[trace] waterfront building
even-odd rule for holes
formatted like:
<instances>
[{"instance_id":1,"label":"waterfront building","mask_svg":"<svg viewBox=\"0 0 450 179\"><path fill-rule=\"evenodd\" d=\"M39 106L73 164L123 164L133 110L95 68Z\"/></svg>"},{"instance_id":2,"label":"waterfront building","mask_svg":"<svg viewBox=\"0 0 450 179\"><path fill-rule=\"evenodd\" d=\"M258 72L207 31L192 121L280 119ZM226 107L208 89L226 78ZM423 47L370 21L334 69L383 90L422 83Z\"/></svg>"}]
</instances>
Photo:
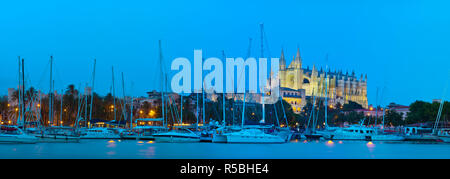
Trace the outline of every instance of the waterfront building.
<instances>
[{"instance_id":1,"label":"waterfront building","mask_svg":"<svg viewBox=\"0 0 450 179\"><path fill-rule=\"evenodd\" d=\"M297 89L297 90L289 88L280 88L280 93L283 97L283 101L284 100L291 105L293 112L298 113L300 113L302 110L303 106L307 105L306 104L305 95L305 90L303 89Z\"/></svg>"}]
</instances>

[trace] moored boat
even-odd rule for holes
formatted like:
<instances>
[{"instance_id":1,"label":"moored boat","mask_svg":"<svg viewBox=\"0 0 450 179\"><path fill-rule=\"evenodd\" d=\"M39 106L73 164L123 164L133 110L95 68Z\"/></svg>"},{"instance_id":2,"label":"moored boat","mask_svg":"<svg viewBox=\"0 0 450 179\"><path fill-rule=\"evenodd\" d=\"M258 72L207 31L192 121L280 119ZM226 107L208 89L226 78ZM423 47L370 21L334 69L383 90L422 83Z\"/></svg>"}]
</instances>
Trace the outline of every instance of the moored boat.
<instances>
[{"instance_id":1,"label":"moored boat","mask_svg":"<svg viewBox=\"0 0 450 179\"><path fill-rule=\"evenodd\" d=\"M179 128L181 129L171 130L172 131L158 133L153 135L154 140L157 142L168 142L172 143L185 142L200 142L200 136L191 131L192 130L187 129Z\"/></svg>"},{"instance_id":2,"label":"moored boat","mask_svg":"<svg viewBox=\"0 0 450 179\"><path fill-rule=\"evenodd\" d=\"M38 141L44 143L77 143L80 141L80 137L77 133L74 128L68 127L60 127L54 126L46 129L40 134L37 135Z\"/></svg>"},{"instance_id":3,"label":"moored boat","mask_svg":"<svg viewBox=\"0 0 450 179\"><path fill-rule=\"evenodd\" d=\"M330 140L358 140L377 141L400 141L405 140L405 138L399 135L389 134L378 134L375 130L375 129L367 127L360 125L352 125L352 126L344 128L339 128L334 131L335 132L326 133L324 136L325 139Z\"/></svg>"},{"instance_id":4,"label":"moored boat","mask_svg":"<svg viewBox=\"0 0 450 179\"><path fill-rule=\"evenodd\" d=\"M286 143L285 139L281 138L280 136L269 134L264 133L262 130L253 128L251 129L244 129L238 132L235 132L224 134L226 137L227 143Z\"/></svg>"},{"instance_id":5,"label":"moored boat","mask_svg":"<svg viewBox=\"0 0 450 179\"><path fill-rule=\"evenodd\" d=\"M117 139L121 138L120 134L118 129L113 128L95 127L97 128L92 128L88 129L84 132L80 134L80 138L83 139Z\"/></svg>"},{"instance_id":6,"label":"moored boat","mask_svg":"<svg viewBox=\"0 0 450 179\"><path fill-rule=\"evenodd\" d=\"M23 130L16 126L1 126L0 131L0 143L13 143L28 144L32 144L37 143L38 139L34 136L26 134Z\"/></svg>"}]
</instances>

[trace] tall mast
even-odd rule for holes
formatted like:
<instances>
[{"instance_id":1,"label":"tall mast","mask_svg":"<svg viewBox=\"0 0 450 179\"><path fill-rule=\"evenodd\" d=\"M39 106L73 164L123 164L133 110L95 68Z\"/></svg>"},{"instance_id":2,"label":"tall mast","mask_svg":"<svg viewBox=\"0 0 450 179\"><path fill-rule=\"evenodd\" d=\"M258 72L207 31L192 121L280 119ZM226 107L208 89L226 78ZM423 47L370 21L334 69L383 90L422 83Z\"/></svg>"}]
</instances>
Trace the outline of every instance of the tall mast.
<instances>
[{"instance_id":1,"label":"tall mast","mask_svg":"<svg viewBox=\"0 0 450 179\"><path fill-rule=\"evenodd\" d=\"M21 96L22 91L21 87L22 83L21 76L22 75L21 70L21 60L19 55L18 60L18 66L19 64L18 72L19 76L18 74L18 89L17 87L18 96L17 101L18 99L18 104L17 109L21 109L19 110L18 111L18 116L16 122L18 125L22 119L22 106L21 102L22 94Z\"/></svg>"},{"instance_id":2,"label":"tall mast","mask_svg":"<svg viewBox=\"0 0 450 179\"><path fill-rule=\"evenodd\" d=\"M325 128L328 128L327 118L327 114L328 100L328 94L329 78L327 73L328 69L328 65L326 65L325 74L325 78L326 82L325 87L326 89L325 94L326 92L325 97L325 106L324 104L325 108ZM326 61L328 61L328 53L326 56Z\"/></svg>"},{"instance_id":3,"label":"tall mast","mask_svg":"<svg viewBox=\"0 0 450 179\"><path fill-rule=\"evenodd\" d=\"M226 112L225 107L226 104L225 99L225 89L223 88L222 98L223 104L223 120L222 125L225 126L226 120L226 114L225 110ZM225 53L222 49L223 60L225 61L226 59Z\"/></svg>"},{"instance_id":4,"label":"tall mast","mask_svg":"<svg viewBox=\"0 0 450 179\"><path fill-rule=\"evenodd\" d=\"M50 85L49 92L49 125L50 127L53 123L53 112L52 114L53 110L52 105L53 98L52 83L53 83L52 76L52 70L53 56L50 56L50 76L49 87Z\"/></svg>"},{"instance_id":5,"label":"tall mast","mask_svg":"<svg viewBox=\"0 0 450 179\"><path fill-rule=\"evenodd\" d=\"M87 115L88 99L88 95L87 90L88 84L87 82L85 86L85 89L84 102L85 100L84 104L85 102L84 111L85 126L87 127L87 120L88 122Z\"/></svg>"},{"instance_id":6,"label":"tall mast","mask_svg":"<svg viewBox=\"0 0 450 179\"><path fill-rule=\"evenodd\" d=\"M133 103L134 100L133 95L129 95L131 96L131 100L130 113L130 130L133 126L133 106L134 108ZM133 81L132 83L131 92L133 92Z\"/></svg>"},{"instance_id":7,"label":"tall mast","mask_svg":"<svg viewBox=\"0 0 450 179\"><path fill-rule=\"evenodd\" d=\"M122 84L123 100L123 104L124 102L122 109L123 107L122 114L124 116L124 120L127 121L126 105L127 103L125 94L124 79L124 75L122 71L121 75L122 79ZM132 124L133 123L130 123L130 127Z\"/></svg>"},{"instance_id":8,"label":"tall mast","mask_svg":"<svg viewBox=\"0 0 450 179\"><path fill-rule=\"evenodd\" d=\"M264 124L265 122L265 99L264 101L265 95L265 81L263 86L262 84L262 95L261 99L262 103L262 120ZM260 24L261 38L261 58L264 58L264 50L263 41L264 35L263 37L264 28L264 24L262 23ZM264 69L262 70L266 70L268 69Z\"/></svg>"},{"instance_id":9,"label":"tall mast","mask_svg":"<svg viewBox=\"0 0 450 179\"><path fill-rule=\"evenodd\" d=\"M55 98L54 100L55 95L55 91L53 91L52 94L53 94L51 104L52 102L51 107L52 105L52 123L51 121L52 125L53 125L55 119L53 118L56 116L53 116L54 115L56 115L56 114L53 109L55 108L54 106ZM52 90L54 90L54 85L55 87L54 83L55 85L55 80L53 80L52 83ZM57 126L57 123L56 124Z\"/></svg>"},{"instance_id":10,"label":"tall mast","mask_svg":"<svg viewBox=\"0 0 450 179\"><path fill-rule=\"evenodd\" d=\"M203 90L204 85L203 76L202 78L202 82L203 80L202 87L202 111L203 115L202 116L203 120L203 124L207 123L206 122L205 117L205 97L204 88ZM202 65L203 63L203 58L202 60Z\"/></svg>"},{"instance_id":11,"label":"tall mast","mask_svg":"<svg viewBox=\"0 0 450 179\"><path fill-rule=\"evenodd\" d=\"M159 57L160 63L161 79L161 98L162 106L161 106L163 122L163 126L166 126L165 117L165 107L164 90L164 80L163 63L163 58L162 53L161 40L159 40Z\"/></svg>"},{"instance_id":12,"label":"tall mast","mask_svg":"<svg viewBox=\"0 0 450 179\"><path fill-rule=\"evenodd\" d=\"M378 99L379 101L378 96L378 89L377 87L376 96L376 113L375 124L375 128L377 126L378 112Z\"/></svg>"},{"instance_id":13,"label":"tall mast","mask_svg":"<svg viewBox=\"0 0 450 179\"><path fill-rule=\"evenodd\" d=\"M61 98L60 111L60 126L62 126L63 120L63 90L61 90L61 95L60 100Z\"/></svg>"},{"instance_id":14,"label":"tall mast","mask_svg":"<svg viewBox=\"0 0 450 179\"><path fill-rule=\"evenodd\" d=\"M24 60L22 57L22 103L24 103L20 106L22 106L21 111L22 109L22 119L23 127L25 130L25 104L26 106L25 99L25 87L24 70Z\"/></svg>"},{"instance_id":15,"label":"tall mast","mask_svg":"<svg viewBox=\"0 0 450 179\"><path fill-rule=\"evenodd\" d=\"M95 75L96 63L96 59L94 59L94 64L93 75L92 82L91 97L90 113L89 116L90 114L89 119L90 122L92 119L93 102L93 94L95 82ZM88 126L90 129L90 123L89 121L89 126Z\"/></svg>"},{"instance_id":16,"label":"tall mast","mask_svg":"<svg viewBox=\"0 0 450 179\"><path fill-rule=\"evenodd\" d=\"M113 114L114 112L113 116L114 118L112 119L116 122L117 122L116 119L116 101L115 97L116 99L115 92L115 88L114 73L114 69L112 65L112 84L113 88L112 92L113 98Z\"/></svg>"}]
</instances>

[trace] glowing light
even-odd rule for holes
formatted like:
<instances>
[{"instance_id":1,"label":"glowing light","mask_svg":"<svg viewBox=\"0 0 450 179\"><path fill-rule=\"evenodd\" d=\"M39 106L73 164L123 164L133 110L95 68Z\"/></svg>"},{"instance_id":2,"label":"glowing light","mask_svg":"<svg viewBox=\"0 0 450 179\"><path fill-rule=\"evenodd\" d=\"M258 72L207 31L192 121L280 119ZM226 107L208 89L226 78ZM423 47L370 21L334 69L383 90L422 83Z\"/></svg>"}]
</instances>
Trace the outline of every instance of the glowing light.
<instances>
[{"instance_id":1,"label":"glowing light","mask_svg":"<svg viewBox=\"0 0 450 179\"><path fill-rule=\"evenodd\" d=\"M341 144L344 142L340 141L337 143Z\"/></svg>"},{"instance_id":2,"label":"glowing light","mask_svg":"<svg viewBox=\"0 0 450 179\"><path fill-rule=\"evenodd\" d=\"M153 141L149 141L146 143L155 143Z\"/></svg>"},{"instance_id":3,"label":"glowing light","mask_svg":"<svg viewBox=\"0 0 450 179\"><path fill-rule=\"evenodd\" d=\"M143 114L143 112L144 111L140 110L140 114Z\"/></svg>"},{"instance_id":4,"label":"glowing light","mask_svg":"<svg viewBox=\"0 0 450 179\"><path fill-rule=\"evenodd\" d=\"M138 143L143 144L141 143L145 143L142 141L138 141Z\"/></svg>"},{"instance_id":5,"label":"glowing light","mask_svg":"<svg viewBox=\"0 0 450 179\"><path fill-rule=\"evenodd\" d=\"M371 141L370 141L366 144L367 146L367 147L371 148L375 147L375 144Z\"/></svg>"},{"instance_id":6,"label":"glowing light","mask_svg":"<svg viewBox=\"0 0 450 179\"><path fill-rule=\"evenodd\" d=\"M115 141L114 140L110 140L110 141L107 142L109 143L114 143Z\"/></svg>"},{"instance_id":7,"label":"glowing light","mask_svg":"<svg viewBox=\"0 0 450 179\"><path fill-rule=\"evenodd\" d=\"M40 104L37 104L37 107L40 107Z\"/></svg>"},{"instance_id":8,"label":"glowing light","mask_svg":"<svg viewBox=\"0 0 450 179\"><path fill-rule=\"evenodd\" d=\"M155 115L155 111L151 110L150 110L149 114L150 116L154 116Z\"/></svg>"},{"instance_id":9,"label":"glowing light","mask_svg":"<svg viewBox=\"0 0 450 179\"><path fill-rule=\"evenodd\" d=\"M333 146L334 146L334 142L330 140L326 142L326 145L330 147Z\"/></svg>"},{"instance_id":10,"label":"glowing light","mask_svg":"<svg viewBox=\"0 0 450 179\"><path fill-rule=\"evenodd\" d=\"M10 107L10 104L7 104L8 107Z\"/></svg>"}]
</instances>

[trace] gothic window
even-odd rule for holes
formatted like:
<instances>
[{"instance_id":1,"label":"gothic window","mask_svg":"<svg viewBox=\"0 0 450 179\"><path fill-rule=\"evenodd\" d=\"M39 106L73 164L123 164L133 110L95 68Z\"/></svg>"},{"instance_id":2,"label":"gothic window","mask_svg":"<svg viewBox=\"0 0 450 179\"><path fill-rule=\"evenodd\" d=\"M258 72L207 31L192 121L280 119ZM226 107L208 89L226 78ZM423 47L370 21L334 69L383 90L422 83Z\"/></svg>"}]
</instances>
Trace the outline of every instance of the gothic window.
<instances>
[{"instance_id":1,"label":"gothic window","mask_svg":"<svg viewBox=\"0 0 450 179\"><path fill-rule=\"evenodd\" d=\"M310 83L308 79L304 78L303 81L303 83L308 84L306 83Z\"/></svg>"}]
</instances>

